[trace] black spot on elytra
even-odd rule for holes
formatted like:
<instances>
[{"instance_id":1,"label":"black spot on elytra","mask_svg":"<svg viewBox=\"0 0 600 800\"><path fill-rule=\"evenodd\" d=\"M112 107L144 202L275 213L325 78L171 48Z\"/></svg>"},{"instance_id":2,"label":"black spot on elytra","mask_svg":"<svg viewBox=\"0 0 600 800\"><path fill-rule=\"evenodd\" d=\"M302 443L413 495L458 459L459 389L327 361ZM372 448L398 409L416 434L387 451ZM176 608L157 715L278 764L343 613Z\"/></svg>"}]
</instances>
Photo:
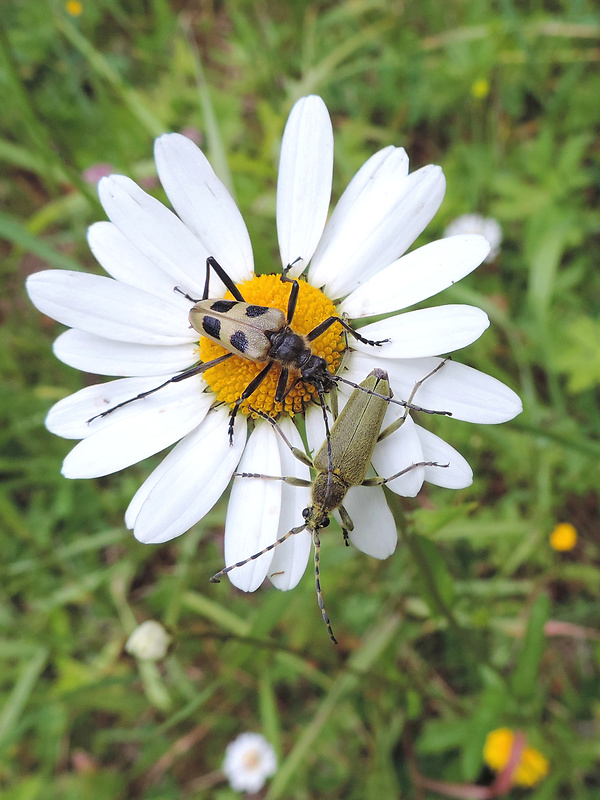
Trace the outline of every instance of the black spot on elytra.
<instances>
[{"instance_id":1,"label":"black spot on elytra","mask_svg":"<svg viewBox=\"0 0 600 800\"><path fill-rule=\"evenodd\" d=\"M204 316L202 322L202 327L206 334L220 341L221 324L220 320L216 318L208 316Z\"/></svg>"},{"instance_id":2,"label":"black spot on elytra","mask_svg":"<svg viewBox=\"0 0 600 800\"><path fill-rule=\"evenodd\" d=\"M254 318L259 317L269 312L269 308L262 306L248 305L245 312L246 316L250 318Z\"/></svg>"},{"instance_id":3,"label":"black spot on elytra","mask_svg":"<svg viewBox=\"0 0 600 800\"><path fill-rule=\"evenodd\" d=\"M238 301L224 300L218 300L211 304L210 309L218 313L226 313L230 311L232 307L236 305Z\"/></svg>"},{"instance_id":4,"label":"black spot on elytra","mask_svg":"<svg viewBox=\"0 0 600 800\"><path fill-rule=\"evenodd\" d=\"M245 353L248 347L248 340L246 336L242 331L238 330L230 338L230 343L237 351L241 353Z\"/></svg>"}]
</instances>

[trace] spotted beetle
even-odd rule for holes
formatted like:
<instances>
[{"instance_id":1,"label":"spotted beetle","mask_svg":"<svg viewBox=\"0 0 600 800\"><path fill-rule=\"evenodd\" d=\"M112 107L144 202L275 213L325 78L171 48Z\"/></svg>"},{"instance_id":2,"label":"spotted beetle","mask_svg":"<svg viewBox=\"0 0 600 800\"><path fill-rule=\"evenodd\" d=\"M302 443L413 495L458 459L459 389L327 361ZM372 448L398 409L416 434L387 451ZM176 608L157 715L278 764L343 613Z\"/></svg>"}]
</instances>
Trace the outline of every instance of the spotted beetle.
<instances>
[{"instance_id":1,"label":"spotted beetle","mask_svg":"<svg viewBox=\"0 0 600 800\"><path fill-rule=\"evenodd\" d=\"M311 461L303 452L291 444L274 419L262 413L297 458L316 472L313 482L293 477L270 476L248 473L238 473L236 477L284 481L290 485L311 487L311 503L302 512L305 522L260 551L243 560L224 568L210 578L211 583L219 583L222 576L264 555L294 535L306 530L311 533L314 545L314 559L315 581L318 604L332 642L337 644L324 604L320 581L320 542L319 531L330 524L330 514L339 508L345 544L349 545L348 534L354 527L351 519L342 502L351 486L382 486L418 467L446 467L450 465L424 461L415 463L387 478L366 476L374 450L378 442L398 429L405 421L410 405L406 405L404 415L382 431L381 427L386 411L387 403L392 397L387 371L375 368L354 391L332 427L329 439L325 441ZM410 396L411 401L419 387L445 364L445 360L416 384Z\"/></svg>"},{"instance_id":2,"label":"spotted beetle","mask_svg":"<svg viewBox=\"0 0 600 800\"><path fill-rule=\"evenodd\" d=\"M256 391L276 363L281 367L274 400L281 403L299 381L315 385L323 413L327 439L329 439L329 428L323 395L331 390L340 381L356 389L363 387L330 372L325 359L313 353L311 343L337 322L356 339L372 346L380 346L388 340L374 341L364 338L340 317L330 316L305 335L297 333L291 327L299 295L299 281L287 277L288 266L281 276L281 281L292 283L286 314L280 309L246 303L238 288L214 257L209 256L206 263L206 277L202 300L196 300L179 288L174 289L194 304L189 313L190 325L199 333L225 348L230 352L209 362L201 363L177 375L154 388L120 403L89 419L88 424L97 418L104 417L121 407L150 395L167 385L201 373L235 355L266 365L249 383L234 404L229 417L228 436L232 444L236 416L242 403ZM208 299L211 268L215 272L235 299ZM449 415L449 412L433 411L409 404L410 409L427 413ZM379 395L384 400L406 406L405 402ZM290 382L290 371L298 376Z\"/></svg>"}]
</instances>

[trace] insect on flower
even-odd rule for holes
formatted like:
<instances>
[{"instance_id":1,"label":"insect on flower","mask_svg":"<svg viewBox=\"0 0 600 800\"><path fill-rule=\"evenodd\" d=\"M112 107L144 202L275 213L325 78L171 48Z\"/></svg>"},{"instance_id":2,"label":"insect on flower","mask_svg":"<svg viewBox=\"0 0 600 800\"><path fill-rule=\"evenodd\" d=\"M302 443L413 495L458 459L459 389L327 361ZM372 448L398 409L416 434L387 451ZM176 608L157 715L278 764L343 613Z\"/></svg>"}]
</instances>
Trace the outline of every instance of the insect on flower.
<instances>
[{"instance_id":1,"label":"insect on flower","mask_svg":"<svg viewBox=\"0 0 600 800\"><path fill-rule=\"evenodd\" d=\"M149 396L171 383L176 383L206 371L235 355L260 363L267 362L265 367L253 378L233 404L230 414L228 432L230 444L233 444L234 422L241 404L255 393L276 363L281 367L275 393L275 403L282 403L297 383L301 381L315 386L322 409L327 438L329 438L328 422L322 394L330 391L340 381L356 389L362 387L330 372L326 360L312 351L311 342L323 335L333 324L338 323L358 341L376 348L391 340L374 341L364 338L339 316L331 315L317 325L306 335L296 333L291 327L297 305L300 286L298 280L287 278L286 273L292 265L279 276L282 282L291 284L286 313L277 308L246 303L239 289L214 257L208 257L206 265L206 279L202 300L194 299L177 287L174 289L194 304L189 313L191 328L230 352L204 363L200 363L153 388L121 402L89 419L88 424L96 419L105 417L120 408ZM212 268L235 299L209 299L210 272ZM408 404L411 410L432 414L452 415L450 412L434 411ZM407 402L392 400L405 408Z\"/></svg>"},{"instance_id":2,"label":"insect on flower","mask_svg":"<svg viewBox=\"0 0 600 800\"><path fill-rule=\"evenodd\" d=\"M277 235L284 276L298 280L296 313L288 315L292 285L277 275L256 275L250 236L238 207L202 152L188 139L176 133L160 136L155 145L156 169L173 211L122 174L105 177L99 182L99 196L109 221L95 222L88 231L89 248L108 276L65 270L44 270L29 276L26 288L36 308L68 328L54 341L54 354L71 367L113 379L89 385L55 403L45 422L51 433L76 441L61 469L68 479L93 479L115 473L170 448L132 498L124 519L140 542L158 544L182 535L207 514L228 487L234 471L309 476L308 469L294 458L273 429L260 416L246 437L249 406L277 419L290 442L302 446L293 416L303 413L318 449L323 440L323 405L318 408L319 393L332 379L346 395L376 365L387 372L396 397L407 399L416 380L434 368L440 356L467 346L482 334L490 322L482 310L459 304L407 310L454 284L480 264L490 248L481 236L460 235L408 250L436 213L444 195L445 181L441 168L432 164L410 172L408 156L401 147L387 146L367 159L331 210L333 131L327 108L319 97L301 98L292 109L283 135L277 189ZM172 290L177 286L191 298L205 298L202 267L210 257L222 264L248 306L281 310L282 324L304 338L331 316L354 322L376 316L381 320L359 328L361 337L392 342L377 348L354 338L347 349L342 326L333 324L308 344L311 353L327 362L320 381L305 383L300 369L289 367L289 385L276 396L281 363L276 361L254 393L241 403L239 398L269 362L251 361L190 328L191 301ZM226 564L267 545L289 530L308 501L306 490L271 482L268 490L235 480L227 511L225 542L235 555ZM514 417L523 408L516 394L492 377L454 361L424 386L418 398L422 407L450 410L454 419L495 425ZM414 496L424 479L456 489L470 484L473 472L451 447L407 418L396 436L405 438L401 450L412 461L451 461L450 469L414 470L405 477L403 493ZM378 488L356 489L345 500L356 526L350 540L366 552L387 558L396 540L395 528L385 523L385 533L367 534L374 504L380 517L388 512ZM275 550L270 578L282 591L295 587L307 564L311 543L306 531ZM255 591L272 562L263 557L247 582L245 568L229 577L245 591ZM377 445L372 463L380 475L398 471L385 442ZM212 269L211 295L239 303ZM233 446L227 436L229 414L239 402ZM353 509L353 495L369 492L363 508ZM233 315L224 322L240 330ZM118 413L98 416L125 403ZM145 402L124 402L145 395ZM401 412L388 404L388 415Z\"/></svg>"},{"instance_id":3,"label":"insect on flower","mask_svg":"<svg viewBox=\"0 0 600 800\"><path fill-rule=\"evenodd\" d=\"M354 527L351 517L342 504L350 488L361 486L382 486L419 467L446 467L450 465L427 461L414 463L388 477L366 477L373 453L378 442L398 430L405 421L408 410L397 420L382 431L381 428L391 394L387 372L375 368L353 393L331 429L330 440L325 441L312 460L290 443L281 429L271 417L266 417L298 460L315 470L316 475L312 483L299 478L245 473L238 473L237 477L283 481L294 486L311 486L311 503L302 511L305 522L253 555L226 567L211 577L211 582L218 584L220 577L261 557L296 534L309 530L314 546L314 569L318 603L331 640L337 644L323 600L320 579L320 542L319 531L330 524L330 514L337 509L341 517L344 540L348 546L348 536ZM438 366L414 387L410 400L424 381L440 369L447 362L441 361Z\"/></svg>"}]
</instances>

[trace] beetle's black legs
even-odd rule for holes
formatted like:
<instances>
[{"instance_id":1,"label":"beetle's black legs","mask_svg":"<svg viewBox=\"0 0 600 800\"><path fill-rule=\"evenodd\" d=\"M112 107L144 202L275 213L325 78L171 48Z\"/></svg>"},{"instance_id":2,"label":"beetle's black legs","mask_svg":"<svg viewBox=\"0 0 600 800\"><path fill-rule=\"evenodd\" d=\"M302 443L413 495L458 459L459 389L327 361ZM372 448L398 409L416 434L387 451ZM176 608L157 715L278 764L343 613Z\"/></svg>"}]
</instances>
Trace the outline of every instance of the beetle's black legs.
<instances>
[{"instance_id":1,"label":"beetle's black legs","mask_svg":"<svg viewBox=\"0 0 600 800\"><path fill-rule=\"evenodd\" d=\"M240 397L235 402L230 414L228 432L230 445L233 445L233 437L235 418L242 402L251 396L261 384L272 367L274 362L269 362L255 377L247 386Z\"/></svg>"},{"instance_id":2,"label":"beetle's black legs","mask_svg":"<svg viewBox=\"0 0 600 800\"><path fill-rule=\"evenodd\" d=\"M390 341L390 339L386 339L377 341L367 339L363 337L347 323L339 317L335 316L331 316L322 322L306 335L309 342L313 341L321 335L332 325L337 322L343 326L343 328L355 338L365 344L373 346L380 346L385 343Z\"/></svg>"},{"instance_id":3,"label":"beetle's black legs","mask_svg":"<svg viewBox=\"0 0 600 800\"><path fill-rule=\"evenodd\" d=\"M213 256L209 256L206 261L206 275L204 288L202 298L198 299L193 298L178 287L174 287L174 291L180 293L191 302L195 304L208 299L209 287L210 269L212 268L233 296L238 301L245 302L244 298L235 284L230 277L220 265Z\"/></svg>"}]
</instances>

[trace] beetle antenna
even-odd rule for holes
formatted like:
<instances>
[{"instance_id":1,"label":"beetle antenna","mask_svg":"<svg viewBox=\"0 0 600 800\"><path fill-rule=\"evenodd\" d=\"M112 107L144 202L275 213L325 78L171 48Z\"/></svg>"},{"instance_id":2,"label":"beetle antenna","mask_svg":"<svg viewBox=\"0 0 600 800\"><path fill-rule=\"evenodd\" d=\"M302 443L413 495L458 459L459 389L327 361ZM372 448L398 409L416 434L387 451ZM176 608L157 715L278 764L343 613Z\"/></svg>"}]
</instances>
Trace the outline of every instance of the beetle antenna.
<instances>
[{"instance_id":1,"label":"beetle antenna","mask_svg":"<svg viewBox=\"0 0 600 800\"><path fill-rule=\"evenodd\" d=\"M401 406L409 410L434 415L452 416L452 412L427 409L413 404L410 402L393 399L393 398L368 389L338 375L331 375L330 379L336 382L341 382L355 389L359 389L364 392L387 401ZM425 378L418 382L417 388L422 384ZM438 366L435 371L440 368ZM431 374L425 377L430 377Z\"/></svg>"},{"instance_id":2,"label":"beetle antenna","mask_svg":"<svg viewBox=\"0 0 600 800\"><path fill-rule=\"evenodd\" d=\"M151 395L170 384L176 383L199 374L223 362L233 354L229 353L208 362L203 362L169 379L158 386L137 395L119 403L92 417L87 420L88 425L95 420L99 418L104 418L116 410L136 401L143 399Z\"/></svg>"},{"instance_id":3,"label":"beetle antenna","mask_svg":"<svg viewBox=\"0 0 600 800\"><path fill-rule=\"evenodd\" d=\"M317 532L313 531L314 556L315 581L318 604L320 609L331 640L334 644L338 644L334 634L332 628L324 603L320 580L320 539Z\"/></svg>"},{"instance_id":4,"label":"beetle antenna","mask_svg":"<svg viewBox=\"0 0 600 800\"><path fill-rule=\"evenodd\" d=\"M292 529L283 536L262 550L243 560L234 564L224 568L215 574L209 579L211 583L219 583L221 577L230 572L236 568L241 567L265 554L284 542L292 536L305 530L308 525L304 524L303 525Z\"/></svg>"},{"instance_id":5,"label":"beetle antenna","mask_svg":"<svg viewBox=\"0 0 600 800\"><path fill-rule=\"evenodd\" d=\"M326 433L328 468L325 503L328 503L332 485L333 461L331 437L326 405L323 396L323 388L320 384L317 388L324 421L324 425Z\"/></svg>"}]
</instances>

